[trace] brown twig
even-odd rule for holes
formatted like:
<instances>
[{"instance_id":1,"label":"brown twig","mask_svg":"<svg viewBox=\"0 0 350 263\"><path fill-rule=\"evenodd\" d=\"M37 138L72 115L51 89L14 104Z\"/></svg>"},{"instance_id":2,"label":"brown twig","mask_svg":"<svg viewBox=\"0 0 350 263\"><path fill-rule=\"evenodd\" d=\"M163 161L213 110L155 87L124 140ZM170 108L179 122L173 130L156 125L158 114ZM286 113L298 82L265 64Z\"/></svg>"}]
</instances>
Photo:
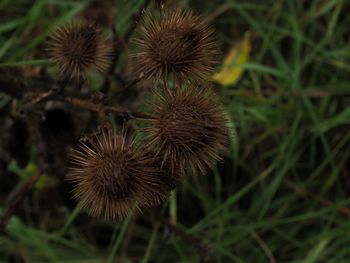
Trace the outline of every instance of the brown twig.
<instances>
[{"instance_id":1,"label":"brown twig","mask_svg":"<svg viewBox=\"0 0 350 263\"><path fill-rule=\"evenodd\" d=\"M29 109L33 107L37 104L45 101L50 99L54 101L55 100L63 102L67 104L99 113L100 116L105 116L106 113L114 113L126 120L139 119L154 119L153 115L146 113L140 112L136 112L125 110L124 109L111 106L106 106L102 101L99 103L95 103L89 100L65 96L55 89L33 94L30 96L35 99L30 100L24 105L25 109ZM15 98L15 95L10 92L6 90L1 90L10 96Z\"/></svg>"},{"instance_id":2,"label":"brown twig","mask_svg":"<svg viewBox=\"0 0 350 263\"><path fill-rule=\"evenodd\" d=\"M313 89L314 90L310 90L303 92L298 92L288 93L281 91L278 92L274 91L266 91L261 94L257 94L256 92L248 91L245 90L231 91L230 94L239 96L244 97L261 97L262 94L265 97L277 96L282 97L291 97L289 96L297 97L301 97L305 95L306 97L314 99L322 98L332 96L348 96L350 92L346 91L337 92L335 91L333 92L329 91L325 91Z\"/></svg>"},{"instance_id":3,"label":"brown twig","mask_svg":"<svg viewBox=\"0 0 350 263\"><path fill-rule=\"evenodd\" d=\"M150 0L146 0L142 6L140 8L137 13L133 15L132 19L132 23L130 23L130 25L127 31L122 39L118 39L117 34L115 30L115 28L113 28L114 47L114 56L112 62L112 63L107 74L100 90L102 93L107 94L109 90L110 86L111 79L114 75L114 72L118 62L121 52L120 43L127 43L134 32L137 26L141 20L144 13L151 1Z\"/></svg>"},{"instance_id":4,"label":"brown twig","mask_svg":"<svg viewBox=\"0 0 350 263\"><path fill-rule=\"evenodd\" d=\"M127 82L124 77L125 76L123 76L119 73L115 72L114 74L114 78L123 86L124 86L128 83Z\"/></svg>"},{"instance_id":5,"label":"brown twig","mask_svg":"<svg viewBox=\"0 0 350 263\"><path fill-rule=\"evenodd\" d=\"M32 107L37 104L41 102L57 95L63 94L65 88L69 82L69 79L67 78L62 79L64 80L59 80L56 85L55 85L49 90L45 92L39 93L40 94L36 93L33 97L34 98L30 100L25 103L25 107L28 108Z\"/></svg>"},{"instance_id":6,"label":"brown twig","mask_svg":"<svg viewBox=\"0 0 350 263\"><path fill-rule=\"evenodd\" d=\"M115 69L117 65L117 60L119 59L120 51L120 47L121 40L118 38L117 33L114 26L113 26L112 30L113 34L113 43L114 49L113 47L114 52L114 56L113 57L112 62L108 71L103 82L102 86L100 90L102 93L107 94L109 90L112 77L113 77Z\"/></svg>"},{"instance_id":7,"label":"brown twig","mask_svg":"<svg viewBox=\"0 0 350 263\"><path fill-rule=\"evenodd\" d=\"M143 15L144 15L145 11L149 5L151 1L152 0L145 0L144 4L141 6L137 13L133 15L132 19L133 23L132 22L127 32L124 37L124 41L126 44L135 30L137 26L141 20Z\"/></svg>"},{"instance_id":8,"label":"brown twig","mask_svg":"<svg viewBox=\"0 0 350 263\"><path fill-rule=\"evenodd\" d=\"M151 257L152 251L154 245L155 239L151 237L158 235L157 234L160 226L159 222L155 224L153 228L152 234L149 241L143 258L143 262L148 262L150 257Z\"/></svg>"},{"instance_id":9,"label":"brown twig","mask_svg":"<svg viewBox=\"0 0 350 263\"><path fill-rule=\"evenodd\" d=\"M47 91L39 94L29 101L24 104L28 107L29 107L33 106L50 97L55 93L55 90L53 89L51 89Z\"/></svg>"},{"instance_id":10,"label":"brown twig","mask_svg":"<svg viewBox=\"0 0 350 263\"><path fill-rule=\"evenodd\" d=\"M142 78L137 78L135 79L134 79L128 82L119 90L110 96L108 97L107 101L109 101L114 98L128 90L129 90L142 80Z\"/></svg>"},{"instance_id":11,"label":"brown twig","mask_svg":"<svg viewBox=\"0 0 350 263\"><path fill-rule=\"evenodd\" d=\"M326 206L330 206L334 205L334 202L331 201L323 198L313 193L306 191L306 190L299 187L294 183L291 181L287 179L286 178L285 183L289 188L290 188L297 194L301 196L308 196L312 198L316 201ZM349 209L345 207L340 207L339 209L338 207L338 212L342 215L348 218L350 218L350 209Z\"/></svg>"},{"instance_id":12,"label":"brown twig","mask_svg":"<svg viewBox=\"0 0 350 263\"><path fill-rule=\"evenodd\" d=\"M2 215L0 219L0 234L4 232L7 224L19 205L20 205L25 197L32 188L36 182L37 182L40 177L40 173L38 170L37 172L21 185L13 195L13 196L10 201L8 206Z\"/></svg>"},{"instance_id":13,"label":"brown twig","mask_svg":"<svg viewBox=\"0 0 350 263\"><path fill-rule=\"evenodd\" d=\"M265 242L256 232L252 231L251 234L252 236L257 242L263 250L267 257L269 261L269 263L275 263L277 262L271 250L267 244Z\"/></svg>"},{"instance_id":14,"label":"brown twig","mask_svg":"<svg viewBox=\"0 0 350 263\"><path fill-rule=\"evenodd\" d=\"M64 99L63 97L63 102L64 102L73 106L74 106L92 111L99 113L101 112L108 113L110 112L119 115L119 116L129 120L132 119L152 119L155 117L152 115L147 113L139 112L126 111L122 109L116 107L110 106L105 106L102 104L97 104L87 100L85 100L74 98L65 97Z\"/></svg>"},{"instance_id":15,"label":"brown twig","mask_svg":"<svg viewBox=\"0 0 350 263\"><path fill-rule=\"evenodd\" d=\"M12 75L6 72L1 72L0 70L0 92L1 92L5 93L14 98L20 99L22 98L24 93L27 91L23 84L21 82L17 81L16 82L16 78L11 79Z\"/></svg>"},{"instance_id":16,"label":"brown twig","mask_svg":"<svg viewBox=\"0 0 350 263\"><path fill-rule=\"evenodd\" d=\"M162 220L161 223L163 227L172 233L179 237L187 244L195 249L200 257L201 261L199 262L212 262L211 250L207 245L203 244L202 240L194 236L188 234L180 228L167 220Z\"/></svg>"}]
</instances>

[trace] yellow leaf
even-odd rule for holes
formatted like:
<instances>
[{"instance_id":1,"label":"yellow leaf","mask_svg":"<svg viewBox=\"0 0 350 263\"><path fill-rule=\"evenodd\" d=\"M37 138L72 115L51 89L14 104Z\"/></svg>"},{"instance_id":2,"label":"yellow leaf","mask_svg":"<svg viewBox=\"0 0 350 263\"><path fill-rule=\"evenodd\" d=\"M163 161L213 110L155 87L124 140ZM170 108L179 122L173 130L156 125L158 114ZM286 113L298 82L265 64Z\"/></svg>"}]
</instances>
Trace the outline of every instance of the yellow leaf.
<instances>
[{"instance_id":1,"label":"yellow leaf","mask_svg":"<svg viewBox=\"0 0 350 263\"><path fill-rule=\"evenodd\" d=\"M244 39L235 44L231 49L224 60L223 64L220 71L218 73L214 74L213 79L217 82L224 86L235 85L241 77L244 71L242 65L247 63L249 59L251 49L250 34L246 32Z\"/></svg>"}]
</instances>

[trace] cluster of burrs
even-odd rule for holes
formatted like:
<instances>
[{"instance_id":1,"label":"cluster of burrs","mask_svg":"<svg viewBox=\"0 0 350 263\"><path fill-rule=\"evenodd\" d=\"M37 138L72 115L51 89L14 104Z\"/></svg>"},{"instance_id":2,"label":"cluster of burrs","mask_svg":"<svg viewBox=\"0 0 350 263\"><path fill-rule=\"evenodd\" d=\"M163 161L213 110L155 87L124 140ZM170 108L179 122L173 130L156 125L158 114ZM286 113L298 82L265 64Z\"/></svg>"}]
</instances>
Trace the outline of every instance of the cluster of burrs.
<instances>
[{"instance_id":1,"label":"cluster of burrs","mask_svg":"<svg viewBox=\"0 0 350 263\"><path fill-rule=\"evenodd\" d=\"M74 183L73 196L95 216L101 216L114 220L122 218L134 211L138 211L164 203L171 190L188 174L198 175L204 174L219 160L228 143L227 116L210 89L210 77L217 52L214 37L214 30L199 16L195 15L190 11L176 9L146 16L135 40L137 51L132 57L136 77L151 83L154 97L150 104L150 118L143 120L146 124L139 131L141 139L129 135L125 130L118 132L114 129L104 129L83 142L71 155L72 164L68 178ZM103 72L108 68L113 57L112 46L104 36L101 29L95 24L84 23L61 27L52 37L52 57L59 67L61 73L65 78L85 79L91 68Z\"/></svg>"}]
</instances>

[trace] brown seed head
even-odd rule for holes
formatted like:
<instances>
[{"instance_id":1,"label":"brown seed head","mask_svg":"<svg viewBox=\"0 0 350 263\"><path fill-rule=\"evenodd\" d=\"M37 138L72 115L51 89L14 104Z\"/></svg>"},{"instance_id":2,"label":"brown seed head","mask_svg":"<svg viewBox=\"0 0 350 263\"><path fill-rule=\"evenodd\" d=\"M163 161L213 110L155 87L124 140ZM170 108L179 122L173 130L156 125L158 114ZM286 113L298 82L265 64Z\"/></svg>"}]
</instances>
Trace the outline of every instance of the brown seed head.
<instances>
[{"instance_id":1,"label":"brown seed head","mask_svg":"<svg viewBox=\"0 0 350 263\"><path fill-rule=\"evenodd\" d=\"M217 102L212 99L212 94L206 90L198 91L192 87L182 91L178 88L172 93L168 92L164 95L158 95L158 101L153 104L154 114L156 118L151 120L148 126L145 130L148 135L149 147L154 149L156 156L163 156L163 164L169 166L171 173L174 177L183 175L188 165L194 174L200 173L204 174L206 169L212 167L218 159L220 161L220 151L227 149L228 137L227 118L224 112Z\"/></svg>"},{"instance_id":2,"label":"brown seed head","mask_svg":"<svg viewBox=\"0 0 350 263\"><path fill-rule=\"evenodd\" d=\"M148 17L147 21L141 30L140 36L136 41L139 50L136 56L135 65L138 74L142 76L146 79L151 79L157 82L160 80L166 80L171 75L177 83L181 83L185 81L200 81L206 78L211 72L214 62L213 57L216 53L216 46L213 35L214 30L199 17L195 15L190 11L183 11L179 9L172 12L167 11L158 19L154 16Z\"/></svg>"},{"instance_id":3,"label":"brown seed head","mask_svg":"<svg viewBox=\"0 0 350 263\"><path fill-rule=\"evenodd\" d=\"M82 142L80 150L75 150L72 155L72 160L73 166L69 175L68 179L74 183L73 196L79 201L88 209L93 216L104 216L105 218L115 220L126 216L131 213L134 206L138 209L149 207L161 204L166 199L168 192L168 187L161 178L161 173L160 169L154 166L154 159L143 152L134 147L134 141L129 141L123 136L117 135L113 132L103 132L102 135L96 137L88 144Z\"/></svg>"},{"instance_id":4,"label":"brown seed head","mask_svg":"<svg viewBox=\"0 0 350 263\"><path fill-rule=\"evenodd\" d=\"M71 79L75 78L79 81L81 78L86 79L88 71L92 69L102 72L106 71L110 63L112 55L112 46L103 35L101 28L93 24L71 24L58 28L59 29L51 35L51 46L50 51L53 61L58 65L61 75L65 78Z\"/></svg>"}]
</instances>

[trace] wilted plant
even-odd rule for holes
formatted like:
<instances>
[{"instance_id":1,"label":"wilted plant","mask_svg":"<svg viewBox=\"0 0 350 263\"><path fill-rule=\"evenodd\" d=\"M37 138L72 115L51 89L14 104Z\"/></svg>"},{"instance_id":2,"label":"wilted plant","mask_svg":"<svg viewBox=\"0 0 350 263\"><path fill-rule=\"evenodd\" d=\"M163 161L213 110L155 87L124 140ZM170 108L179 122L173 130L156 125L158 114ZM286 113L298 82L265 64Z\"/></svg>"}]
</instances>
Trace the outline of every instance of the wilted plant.
<instances>
[{"instance_id":1,"label":"wilted plant","mask_svg":"<svg viewBox=\"0 0 350 263\"><path fill-rule=\"evenodd\" d=\"M124 217L130 213L134 207L139 210L163 203L169 192L185 175L188 168L194 175L203 174L219 160L222 153L227 147L228 132L226 115L208 87L209 79L214 63L213 57L217 52L214 37L214 31L202 18L182 9L167 10L161 0L159 17L154 14L147 15L136 41L138 51L133 57L136 79L150 79L155 84L161 84L160 90L154 84L155 101L150 103L152 113L121 113L125 120L139 117L146 120L146 126L143 130L144 135L139 148L133 138L128 139L124 133L117 134L108 121L106 111L120 113L119 109L107 106L78 102L79 105L98 112L103 126L108 128L98 136L93 136L71 153L72 165L68 178L74 185L73 196L87 208L93 216L101 216L114 220ZM66 78L86 79L89 69L104 71L110 64L109 73L113 75L116 61L111 61L111 46L103 36L101 28L92 23L63 26L52 35L52 57L57 64L62 75ZM145 10L141 11L134 19L138 20ZM172 82L174 88L169 89L168 81ZM105 86L102 90L107 91Z\"/></svg>"}]
</instances>

